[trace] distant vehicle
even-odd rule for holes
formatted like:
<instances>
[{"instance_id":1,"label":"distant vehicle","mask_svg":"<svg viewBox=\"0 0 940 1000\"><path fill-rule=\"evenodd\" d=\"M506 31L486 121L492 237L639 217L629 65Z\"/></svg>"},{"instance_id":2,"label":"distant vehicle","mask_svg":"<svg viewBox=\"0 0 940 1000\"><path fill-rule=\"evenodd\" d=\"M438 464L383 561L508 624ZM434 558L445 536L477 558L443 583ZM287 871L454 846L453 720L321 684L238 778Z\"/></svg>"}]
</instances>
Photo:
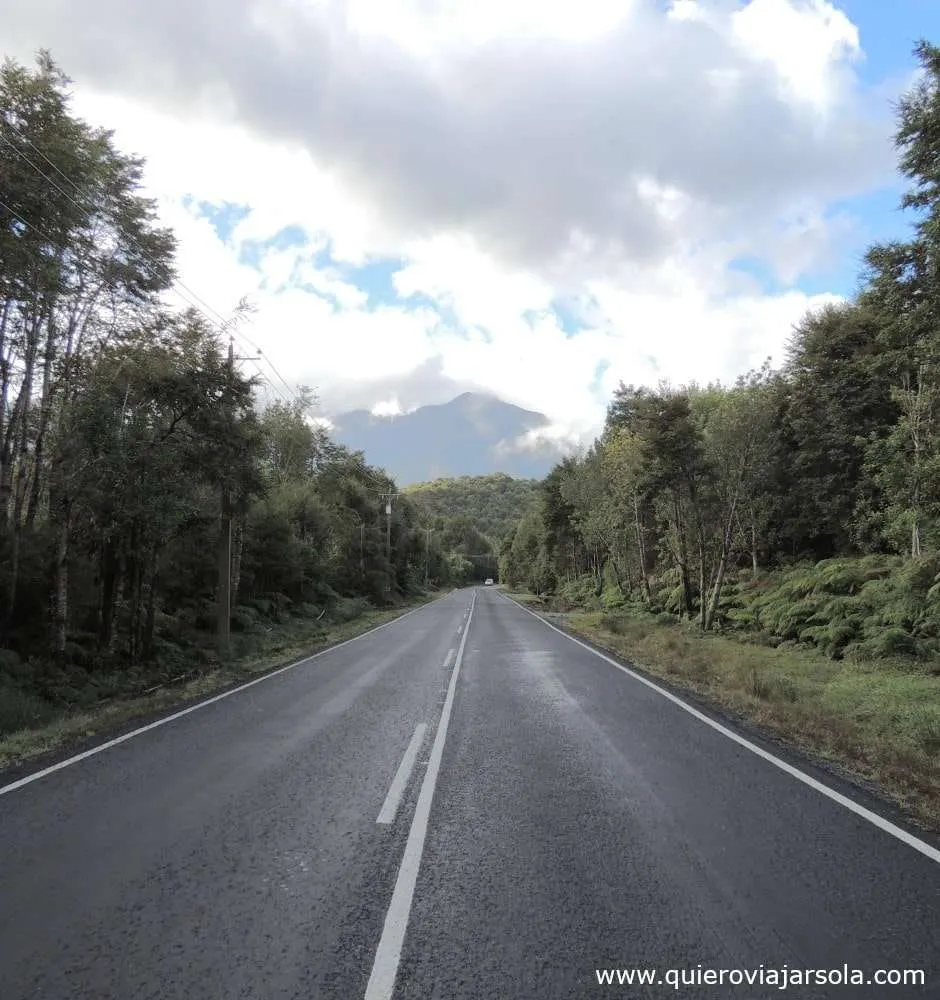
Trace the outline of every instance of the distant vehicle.
<instances>
[{"instance_id":1,"label":"distant vehicle","mask_svg":"<svg viewBox=\"0 0 940 1000\"><path fill-rule=\"evenodd\" d=\"M493 578L486 578L485 583L486 587L494 584L494 582Z\"/></svg>"}]
</instances>

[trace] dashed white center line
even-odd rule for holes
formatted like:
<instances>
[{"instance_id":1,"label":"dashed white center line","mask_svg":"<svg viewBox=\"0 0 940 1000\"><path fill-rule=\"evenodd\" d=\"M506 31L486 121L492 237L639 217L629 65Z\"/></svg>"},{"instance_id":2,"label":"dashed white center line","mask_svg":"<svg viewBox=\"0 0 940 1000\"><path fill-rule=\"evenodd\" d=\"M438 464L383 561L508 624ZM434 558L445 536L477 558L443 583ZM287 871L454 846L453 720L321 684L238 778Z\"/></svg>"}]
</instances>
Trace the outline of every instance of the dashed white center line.
<instances>
[{"instance_id":1,"label":"dashed white center line","mask_svg":"<svg viewBox=\"0 0 940 1000\"><path fill-rule=\"evenodd\" d=\"M451 648L446 655L445 660L443 665L445 668L451 665L454 656L456 652L454 648Z\"/></svg>"},{"instance_id":2,"label":"dashed white center line","mask_svg":"<svg viewBox=\"0 0 940 1000\"><path fill-rule=\"evenodd\" d=\"M469 623L459 647L447 694L433 744L404 853L365 994L365 1000L388 1000L392 997L426 836L433 797L440 767L459 674L469 629ZM471 602L471 620L474 606Z\"/></svg>"},{"instance_id":3,"label":"dashed white center line","mask_svg":"<svg viewBox=\"0 0 940 1000\"><path fill-rule=\"evenodd\" d=\"M424 738L427 727L425 723L417 724L416 729L398 768L376 822L385 825L393 823L401 800L415 763L420 746Z\"/></svg>"}]
</instances>

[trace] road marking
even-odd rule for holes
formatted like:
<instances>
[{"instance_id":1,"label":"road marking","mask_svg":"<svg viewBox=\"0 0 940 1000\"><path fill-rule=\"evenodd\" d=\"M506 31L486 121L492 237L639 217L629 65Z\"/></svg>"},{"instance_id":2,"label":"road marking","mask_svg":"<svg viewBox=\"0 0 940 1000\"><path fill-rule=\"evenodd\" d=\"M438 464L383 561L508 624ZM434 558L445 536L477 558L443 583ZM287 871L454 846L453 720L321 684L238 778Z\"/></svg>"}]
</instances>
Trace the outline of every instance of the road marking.
<instances>
[{"instance_id":1,"label":"road marking","mask_svg":"<svg viewBox=\"0 0 940 1000\"><path fill-rule=\"evenodd\" d=\"M372 970L365 994L365 1000L391 1000L393 992L425 841L433 797L440 766L469 627L459 647L446 699L436 733L393 893L376 953Z\"/></svg>"},{"instance_id":2,"label":"road marking","mask_svg":"<svg viewBox=\"0 0 940 1000\"><path fill-rule=\"evenodd\" d=\"M375 823L385 825L393 823L402 797L410 777L422 742L427 728L426 723L420 723L417 727L401 761L378 817Z\"/></svg>"},{"instance_id":3,"label":"road marking","mask_svg":"<svg viewBox=\"0 0 940 1000\"><path fill-rule=\"evenodd\" d=\"M446 655L445 660L443 666L446 667L450 666L452 659L455 654L455 649L451 648Z\"/></svg>"},{"instance_id":4,"label":"road marking","mask_svg":"<svg viewBox=\"0 0 940 1000\"><path fill-rule=\"evenodd\" d=\"M713 729L874 825L911 847L936 863L940 863L940 851L902 828L833 789L717 722L665 689L547 621L539 615L503 593L503 597L553 630L661 695Z\"/></svg>"},{"instance_id":5,"label":"road marking","mask_svg":"<svg viewBox=\"0 0 940 1000\"><path fill-rule=\"evenodd\" d=\"M1 787L0 795L14 791L41 778L91 757L149 731L169 723L277 676L296 667L323 656L349 644L390 626L444 598L437 598L389 621L311 655L280 668L230 690L214 696L156 721L136 729Z\"/></svg>"}]
</instances>

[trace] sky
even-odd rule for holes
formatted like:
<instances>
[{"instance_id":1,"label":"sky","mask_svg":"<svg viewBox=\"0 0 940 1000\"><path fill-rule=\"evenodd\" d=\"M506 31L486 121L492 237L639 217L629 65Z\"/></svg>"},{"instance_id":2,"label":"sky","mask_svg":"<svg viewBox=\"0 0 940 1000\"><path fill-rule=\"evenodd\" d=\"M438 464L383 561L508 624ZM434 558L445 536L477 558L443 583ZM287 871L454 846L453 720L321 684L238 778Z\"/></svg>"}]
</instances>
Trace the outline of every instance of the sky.
<instances>
[{"instance_id":1,"label":"sky","mask_svg":"<svg viewBox=\"0 0 940 1000\"><path fill-rule=\"evenodd\" d=\"M313 386L323 416L361 407L391 413L481 390L550 417L544 434L562 444L583 443L597 433L616 385L729 381L769 357L779 366L793 325L809 310L854 294L864 251L873 242L906 236L910 220L900 211L892 103L917 79L912 47L919 38L940 41L939 0L320 0L163 0L155 5L103 0L0 0L0 52L25 63L44 46L73 81L73 109L81 118L113 129L119 149L146 157L146 191L177 235L179 278L215 313L226 318L246 295L255 308L238 328L290 386Z\"/></svg>"}]
</instances>

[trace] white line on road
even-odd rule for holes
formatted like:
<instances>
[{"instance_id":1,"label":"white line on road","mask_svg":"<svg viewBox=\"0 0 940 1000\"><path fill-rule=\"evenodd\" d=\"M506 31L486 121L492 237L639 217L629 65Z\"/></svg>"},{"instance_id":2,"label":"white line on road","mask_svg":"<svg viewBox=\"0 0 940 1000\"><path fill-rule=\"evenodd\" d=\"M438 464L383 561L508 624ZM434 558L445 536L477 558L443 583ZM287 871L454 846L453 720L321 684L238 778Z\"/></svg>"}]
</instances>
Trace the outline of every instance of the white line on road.
<instances>
[{"instance_id":1,"label":"white line on road","mask_svg":"<svg viewBox=\"0 0 940 1000\"><path fill-rule=\"evenodd\" d=\"M455 654L455 649L451 648L446 655L444 663L444 667L449 667Z\"/></svg>"},{"instance_id":2,"label":"white line on road","mask_svg":"<svg viewBox=\"0 0 940 1000\"><path fill-rule=\"evenodd\" d=\"M506 595L501 595L548 627L631 677L662 695L688 713L733 741L901 841L935 862L940 863L940 851L874 812L857 803L807 774L777 757L700 712L669 691L553 625L542 617Z\"/></svg>"},{"instance_id":3,"label":"white line on road","mask_svg":"<svg viewBox=\"0 0 940 1000\"><path fill-rule=\"evenodd\" d=\"M396 978L425 841L433 796L440 767L460 669L470 623L459 648L447 695L431 751L400 868L376 953L372 970L365 994L365 1000L391 1000ZM473 602L470 611L472 619Z\"/></svg>"},{"instance_id":4,"label":"white line on road","mask_svg":"<svg viewBox=\"0 0 940 1000\"><path fill-rule=\"evenodd\" d=\"M277 669L251 681L212 697L80 753L1 787L0 795L6 794L57 771L91 757L149 731L162 726L277 676L298 666L323 656L351 643L371 635L400 621L436 602L432 601L411 610L389 621L311 655Z\"/></svg>"},{"instance_id":5,"label":"white line on road","mask_svg":"<svg viewBox=\"0 0 940 1000\"><path fill-rule=\"evenodd\" d=\"M385 825L393 823L403 794L411 775L420 746L423 740L427 727L425 723L420 723L417 727L401 761L378 817L376 823Z\"/></svg>"}]
</instances>

